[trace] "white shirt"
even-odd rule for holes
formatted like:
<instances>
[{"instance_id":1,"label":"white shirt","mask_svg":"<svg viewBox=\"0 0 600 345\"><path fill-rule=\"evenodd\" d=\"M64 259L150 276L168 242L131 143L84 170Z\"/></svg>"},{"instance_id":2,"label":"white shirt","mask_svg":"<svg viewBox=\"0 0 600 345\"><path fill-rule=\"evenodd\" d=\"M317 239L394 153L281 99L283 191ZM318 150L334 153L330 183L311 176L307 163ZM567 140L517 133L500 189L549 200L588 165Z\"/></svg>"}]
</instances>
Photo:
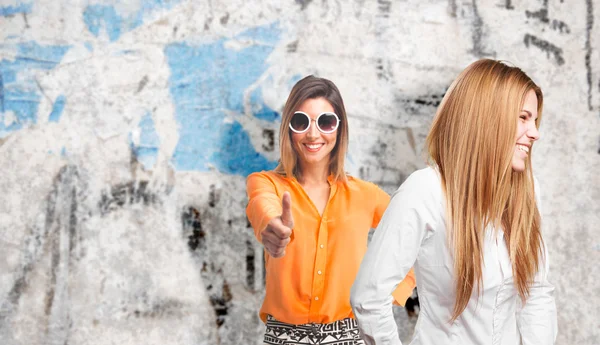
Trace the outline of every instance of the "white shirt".
<instances>
[{"instance_id":1,"label":"white shirt","mask_svg":"<svg viewBox=\"0 0 600 345\"><path fill-rule=\"evenodd\" d=\"M413 173L394 194L370 243L351 291L351 305L366 344L401 344L392 312L392 301L391 292L414 266L420 305L420 312L411 345L450 344L514 345L519 344L553 344L557 335L556 309L553 295L554 287L547 281L548 265L547 251L530 291L530 295L523 307L514 284L510 259L502 230L486 229L482 270L483 289L480 296L476 285L465 310L454 322L450 321L455 301L454 274L452 251L447 245L447 230L445 224L445 205L439 173L431 168L426 168Z\"/></svg>"}]
</instances>

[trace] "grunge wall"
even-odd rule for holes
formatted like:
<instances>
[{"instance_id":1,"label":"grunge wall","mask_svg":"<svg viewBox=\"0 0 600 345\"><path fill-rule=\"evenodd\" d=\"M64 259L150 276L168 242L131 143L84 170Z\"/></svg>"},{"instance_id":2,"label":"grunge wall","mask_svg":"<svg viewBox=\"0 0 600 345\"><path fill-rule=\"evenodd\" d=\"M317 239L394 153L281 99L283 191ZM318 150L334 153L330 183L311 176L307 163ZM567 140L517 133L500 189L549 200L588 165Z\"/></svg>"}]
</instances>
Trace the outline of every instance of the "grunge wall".
<instances>
[{"instance_id":1,"label":"grunge wall","mask_svg":"<svg viewBox=\"0 0 600 345\"><path fill-rule=\"evenodd\" d=\"M245 218L245 175L276 166L278 130L281 110L292 85L302 76L313 74L329 78L340 87L347 106L351 135L347 170L392 192L411 172L425 165L421 149L431 120L448 85L467 64L483 56L507 60L525 69L542 87L546 95L541 137L533 152L536 174L542 185L544 229L550 253L559 314L558 344L600 344L599 299L600 209L600 1L582 0L363 1L299 0L294 1L90 0L0 1L0 344L259 344L263 327L256 314L264 294L262 248L255 240ZM415 320L398 308L397 313L402 339L409 340Z\"/></svg>"}]
</instances>

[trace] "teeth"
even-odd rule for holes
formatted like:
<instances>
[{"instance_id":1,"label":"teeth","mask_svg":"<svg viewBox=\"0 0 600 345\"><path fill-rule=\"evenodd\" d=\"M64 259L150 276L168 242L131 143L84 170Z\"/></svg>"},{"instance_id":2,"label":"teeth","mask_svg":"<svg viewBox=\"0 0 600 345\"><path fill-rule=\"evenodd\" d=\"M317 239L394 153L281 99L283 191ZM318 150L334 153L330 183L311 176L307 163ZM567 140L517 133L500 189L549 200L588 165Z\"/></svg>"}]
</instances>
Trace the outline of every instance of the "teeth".
<instances>
[{"instance_id":1,"label":"teeth","mask_svg":"<svg viewBox=\"0 0 600 345\"><path fill-rule=\"evenodd\" d=\"M521 145L517 144L518 149L524 152L529 153L529 147L525 146L526 145Z\"/></svg>"},{"instance_id":2,"label":"teeth","mask_svg":"<svg viewBox=\"0 0 600 345\"><path fill-rule=\"evenodd\" d=\"M322 144L317 144L309 145L311 144L306 144L306 146L310 149L316 149L322 146Z\"/></svg>"}]
</instances>

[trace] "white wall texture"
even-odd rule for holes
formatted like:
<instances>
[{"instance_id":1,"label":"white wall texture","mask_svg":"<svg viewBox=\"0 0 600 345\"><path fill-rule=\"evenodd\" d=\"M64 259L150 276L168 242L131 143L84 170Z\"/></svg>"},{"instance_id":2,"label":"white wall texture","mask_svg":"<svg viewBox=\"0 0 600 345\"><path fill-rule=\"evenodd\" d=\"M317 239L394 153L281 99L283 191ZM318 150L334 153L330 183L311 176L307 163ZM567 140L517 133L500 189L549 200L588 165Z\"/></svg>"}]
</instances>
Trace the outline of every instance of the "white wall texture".
<instances>
[{"instance_id":1,"label":"white wall texture","mask_svg":"<svg viewBox=\"0 0 600 345\"><path fill-rule=\"evenodd\" d=\"M540 140L534 147L534 167L542 186L544 230L551 256L552 279L556 286L559 326L558 344L600 344L600 232L600 1L590 0L447 0L364 1L300 0L293 1L91 0L0 0L0 344L260 344L264 327L256 315L263 297L262 247L255 241L245 216L245 176L251 172L275 166L280 112L293 83L309 73L328 78L338 84L346 102L351 133L347 170L392 192L413 171L425 165L422 152L425 135L446 88L464 67L481 56L503 59L522 67L544 90L546 99ZM401 337L408 342L416 319L397 309Z\"/></svg>"}]
</instances>

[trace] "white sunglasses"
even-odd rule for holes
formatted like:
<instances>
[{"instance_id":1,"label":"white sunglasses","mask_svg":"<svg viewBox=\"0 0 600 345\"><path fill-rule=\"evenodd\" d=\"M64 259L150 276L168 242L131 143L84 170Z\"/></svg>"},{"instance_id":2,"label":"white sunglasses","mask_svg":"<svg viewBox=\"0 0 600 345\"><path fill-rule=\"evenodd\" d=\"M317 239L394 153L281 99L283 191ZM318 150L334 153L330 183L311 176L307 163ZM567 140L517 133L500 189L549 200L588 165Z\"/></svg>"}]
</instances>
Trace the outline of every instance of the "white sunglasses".
<instances>
[{"instance_id":1,"label":"white sunglasses","mask_svg":"<svg viewBox=\"0 0 600 345\"><path fill-rule=\"evenodd\" d=\"M316 119L314 120L311 119L308 114L300 111L296 111L293 115L291 119L289 124L289 128L294 132L300 134L305 132L309 130L311 122L314 121L318 130L325 134L329 134L335 132L339 126L340 120L336 114L332 112L324 112L318 115Z\"/></svg>"}]
</instances>

